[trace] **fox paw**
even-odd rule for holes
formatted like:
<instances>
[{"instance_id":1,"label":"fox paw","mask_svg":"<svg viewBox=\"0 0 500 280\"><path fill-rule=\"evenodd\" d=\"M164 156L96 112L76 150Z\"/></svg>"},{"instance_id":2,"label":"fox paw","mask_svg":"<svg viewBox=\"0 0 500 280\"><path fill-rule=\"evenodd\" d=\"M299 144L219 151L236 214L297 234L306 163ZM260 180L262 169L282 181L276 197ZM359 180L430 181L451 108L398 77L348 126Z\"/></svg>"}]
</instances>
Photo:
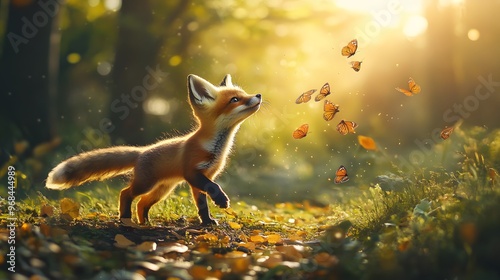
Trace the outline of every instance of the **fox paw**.
<instances>
[{"instance_id":1,"label":"fox paw","mask_svg":"<svg viewBox=\"0 0 500 280\"><path fill-rule=\"evenodd\" d=\"M217 226L218 224L217 220L210 218L208 219L202 220L201 225L205 227L213 226Z\"/></svg>"},{"instance_id":2,"label":"fox paw","mask_svg":"<svg viewBox=\"0 0 500 280\"><path fill-rule=\"evenodd\" d=\"M225 193L219 193L217 196L213 197L212 198L215 204L221 208L229 208L230 204L230 201L228 197Z\"/></svg>"}]
</instances>

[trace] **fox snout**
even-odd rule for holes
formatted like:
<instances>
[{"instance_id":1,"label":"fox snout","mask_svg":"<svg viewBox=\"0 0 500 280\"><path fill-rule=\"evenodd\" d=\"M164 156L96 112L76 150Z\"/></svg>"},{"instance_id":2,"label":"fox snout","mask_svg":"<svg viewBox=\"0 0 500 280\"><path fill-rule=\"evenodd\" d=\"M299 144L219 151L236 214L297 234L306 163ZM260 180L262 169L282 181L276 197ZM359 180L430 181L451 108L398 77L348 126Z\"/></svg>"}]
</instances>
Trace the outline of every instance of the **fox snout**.
<instances>
[{"instance_id":1,"label":"fox snout","mask_svg":"<svg viewBox=\"0 0 500 280\"><path fill-rule=\"evenodd\" d=\"M250 107L253 107L261 104L262 100L262 95L260 94L256 94L255 96L249 99L246 105Z\"/></svg>"}]
</instances>

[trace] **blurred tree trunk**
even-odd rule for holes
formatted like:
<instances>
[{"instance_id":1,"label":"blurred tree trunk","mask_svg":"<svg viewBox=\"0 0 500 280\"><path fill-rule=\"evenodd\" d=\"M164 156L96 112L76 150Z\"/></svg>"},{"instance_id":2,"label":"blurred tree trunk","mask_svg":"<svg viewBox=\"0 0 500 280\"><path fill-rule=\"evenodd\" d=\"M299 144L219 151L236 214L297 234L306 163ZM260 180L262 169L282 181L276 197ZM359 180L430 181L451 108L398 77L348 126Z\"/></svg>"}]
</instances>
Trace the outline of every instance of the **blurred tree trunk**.
<instances>
[{"instance_id":1,"label":"blurred tree trunk","mask_svg":"<svg viewBox=\"0 0 500 280\"><path fill-rule=\"evenodd\" d=\"M119 31L112 77L113 81L112 94L110 101L110 118L114 128L111 134L113 142L141 145L148 141L143 134L145 123L145 114L142 107L143 103L149 96L150 90L155 88L161 82L160 78L164 74L159 67L156 59L166 36L164 30L175 30L171 26L182 14L188 6L189 1L183 0L178 1L167 15L155 15L150 0L138 1L124 0L118 16ZM175 34L167 34L171 37L175 39ZM155 21L155 17L159 17L161 21Z\"/></svg>"},{"instance_id":2,"label":"blurred tree trunk","mask_svg":"<svg viewBox=\"0 0 500 280\"><path fill-rule=\"evenodd\" d=\"M125 142L129 144L143 144L143 139L141 134L144 121L144 112L142 108L143 95L139 96L140 91L131 96L131 90L137 86L142 86L142 79L147 73L144 67L153 65L156 59L157 47L155 44L155 39L148 30L152 22L151 6L149 0L143 1L138 1L124 0L121 7L118 18L119 30L113 71L112 75L113 81L111 100L111 121L115 128L111 135L114 142Z\"/></svg>"},{"instance_id":3,"label":"blurred tree trunk","mask_svg":"<svg viewBox=\"0 0 500 280\"><path fill-rule=\"evenodd\" d=\"M8 17L0 62L0 122L2 126L1 147L11 151L12 141L27 140L30 147L25 151L25 155L30 155L35 147L40 144L51 141L55 135L55 114L53 101L57 88L57 83L60 34L58 30L58 19L62 1L52 1L10 1L8 7Z\"/></svg>"},{"instance_id":4,"label":"blurred tree trunk","mask_svg":"<svg viewBox=\"0 0 500 280\"><path fill-rule=\"evenodd\" d=\"M429 83L437 90L433 97L434 101L431 119L440 121L441 125L443 121L443 112L450 108L451 104L458 100L458 95L456 71L454 67L455 56L459 56L457 37L454 30L457 23L457 17L456 12L453 7L439 8L437 1L427 1L426 17L431 28L428 29L427 36L430 51L427 54L427 66L440 74L438 75L429 75L427 78Z\"/></svg>"}]
</instances>

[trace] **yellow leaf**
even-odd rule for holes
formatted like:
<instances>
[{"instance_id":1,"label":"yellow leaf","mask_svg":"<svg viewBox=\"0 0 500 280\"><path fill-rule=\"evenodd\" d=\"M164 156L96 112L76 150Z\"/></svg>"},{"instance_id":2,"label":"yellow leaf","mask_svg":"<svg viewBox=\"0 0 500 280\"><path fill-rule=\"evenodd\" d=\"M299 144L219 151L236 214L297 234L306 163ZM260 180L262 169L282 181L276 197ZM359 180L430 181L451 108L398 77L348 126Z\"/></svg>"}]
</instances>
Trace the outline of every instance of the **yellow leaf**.
<instances>
[{"instance_id":1,"label":"yellow leaf","mask_svg":"<svg viewBox=\"0 0 500 280\"><path fill-rule=\"evenodd\" d=\"M253 242L258 243L262 243L266 241L266 240L263 236L259 235L252 235L251 237L250 235L250 240Z\"/></svg>"},{"instance_id":2,"label":"yellow leaf","mask_svg":"<svg viewBox=\"0 0 500 280\"><path fill-rule=\"evenodd\" d=\"M248 249L252 251L254 251L256 248L256 246L254 242L242 242L238 243L238 246L240 246Z\"/></svg>"},{"instance_id":3,"label":"yellow leaf","mask_svg":"<svg viewBox=\"0 0 500 280\"><path fill-rule=\"evenodd\" d=\"M205 241L214 242L218 240L218 237L216 235L209 233L205 233L207 234L200 235L195 239L198 241Z\"/></svg>"},{"instance_id":4,"label":"yellow leaf","mask_svg":"<svg viewBox=\"0 0 500 280\"><path fill-rule=\"evenodd\" d=\"M271 234L267 236L267 239L268 243L274 244L279 243L282 241L281 236L277 234Z\"/></svg>"},{"instance_id":5,"label":"yellow leaf","mask_svg":"<svg viewBox=\"0 0 500 280\"><path fill-rule=\"evenodd\" d=\"M243 226L235 222L228 222L229 226L233 229L241 229L242 227Z\"/></svg>"},{"instance_id":6,"label":"yellow leaf","mask_svg":"<svg viewBox=\"0 0 500 280\"><path fill-rule=\"evenodd\" d=\"M63 198L60 202L61 212L61 214L66 215L67 215L73 219L79 217L79 213L80 207L79 203L74 201L71 199L67 198Z\"/></svg>"}]
</instances>

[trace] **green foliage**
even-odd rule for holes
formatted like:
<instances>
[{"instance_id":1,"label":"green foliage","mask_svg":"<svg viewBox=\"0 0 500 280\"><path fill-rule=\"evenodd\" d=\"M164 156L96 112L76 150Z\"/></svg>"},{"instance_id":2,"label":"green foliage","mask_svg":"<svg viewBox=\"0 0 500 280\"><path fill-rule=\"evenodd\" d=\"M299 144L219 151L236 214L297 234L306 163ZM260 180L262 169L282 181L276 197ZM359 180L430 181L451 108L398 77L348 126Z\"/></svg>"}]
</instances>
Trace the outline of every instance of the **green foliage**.
<instances>
[{"instance_id":1,"label":"green foliage","mask_svg":"<svg viewBox=\"0 0 500 280\"><path fill-rule=\"evenodd\" d=\"M211 212L220 222L220 226L199 231L196 210L187 187L180 187L164 201L152 208L150 226L145 229L126 229L117 224L117 200L120 187L124 185L123 179L97 183L57 193L59 198L70 197L80 206L77 218L70 218L62 211L62 201L40 193L33 197L17 201L18 233L23 240L19 245L20 250L33 250L28 240L37 240L47 246L63 248L54 260L50 252L27 254L25 258L50 259L41 267L56 269L57 258L67 255L79 259L87 276L112 270L130 261L140 262L150 254L132 250L126 255L120 254L111 244L116 235L129 232L129 238L138 244L146 240L158 242L165 238L186 244L191 253L189 265L183 264L190 275L210 275L218 277L224 274L222 270L210 271L206 267L220 267L220 261L213 258L219 254L251 254L254 267L260 267L256 273L263 278L284 277L298 274L300 278L312 277L320 279L333 275L346 279L437 279L459 277L492 279L498 273L497 250L490 250L500 243L498 236L499 229L500 197L497 174L488 171L495 167L497 146L491 143L498 141L498 130L488 133L482 129L473 129L468 133L459 130L455 136L461 150L457 153L458 163L454 168L445 161L440 165L430 165L408 174L394 167L394 172L379 176L372 186L360 188L346 199L326 205L309 201L270 204L259 200L245 199L233 200L232 209L225 211L210 204ZM21 165L17 173L19 188L30 184L23 169L30 165ZM69 276L78 268L67 262L62 268ZM0 206L2 217L6 216L8 204L2 199ZM54 214L41 216L42 206L54 209ZM169 275L174 268L163 263L161 271ZM447 142L435 146L436 151L444 154ZM108 257L104 261L95 251L104 249ZM234 263L225 260L231 268L238 271ZM29 275L45 272L30 270ZM193 252L204 251L199 257ZM437 157L433 154L429 154L431 160Z\"/></svg>"}]
</instances>

